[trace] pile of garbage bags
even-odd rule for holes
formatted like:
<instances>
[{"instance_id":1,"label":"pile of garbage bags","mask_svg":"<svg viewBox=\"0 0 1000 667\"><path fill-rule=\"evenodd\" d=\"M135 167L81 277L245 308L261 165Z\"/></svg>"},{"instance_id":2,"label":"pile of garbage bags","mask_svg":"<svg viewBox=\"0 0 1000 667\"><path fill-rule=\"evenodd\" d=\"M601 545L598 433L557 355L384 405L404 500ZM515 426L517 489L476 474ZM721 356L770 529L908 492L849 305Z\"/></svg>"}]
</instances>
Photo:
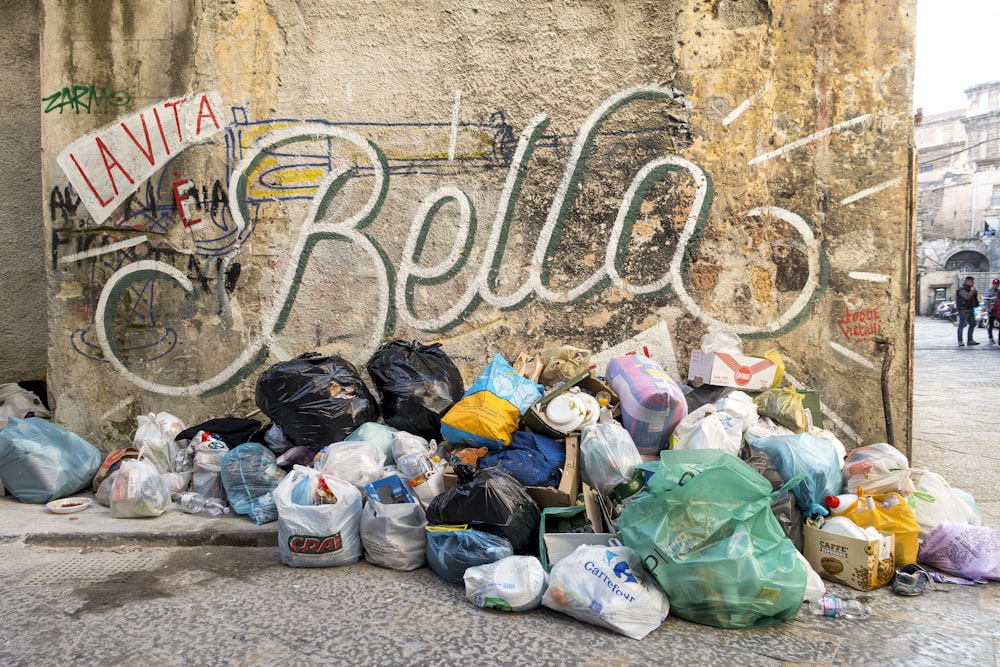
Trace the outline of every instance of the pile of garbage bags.
<instances>
[{"instance_id":1,"label":"pile of garbage bags","mask_svg":"<svg viewBox=\"0 0 1000 667\"><path fill-rule=\"evenodd\" d=\"M913 470L903 453L883 442L850 451L827 429L806 390L781 385L780 360L772 350L754 368L776 367L752 391L721 380L681 384L645 355L624 354L593 370L589 351L569 346L518 355L513 363L496 353L468 388L441 346L395 340L379 348L364 368L375 386L370 390L357 367L339 356L308 354L264 368L256 382L256 403L269 422L233 417L211 419L189 427L166 411L138 417L134 440L103 458L93 445L43 418L10 416L0 435L0 481L23 502L43 503L90 488L116 519L150 518L171 510L215 516L230 512L260 524L277 521L280 561L290 567L337 567L365 560L376 566L406 571L426 566L451 585L464 586L467 600L478 608L520 613L542 606L640 640L670 615L723 629L764 626L796 618L804 600L824 594L823 577L865 590L888 583L897 569L920 561L958 579L1000 579L1000 538L983 524L974 499L933 472ZM855 580L842 564L814 551L816 530L862 559ZM719 349L720 332L712 332L698 352L699 374L713 355L737 354Z\"/></svg>"}]
</instances>

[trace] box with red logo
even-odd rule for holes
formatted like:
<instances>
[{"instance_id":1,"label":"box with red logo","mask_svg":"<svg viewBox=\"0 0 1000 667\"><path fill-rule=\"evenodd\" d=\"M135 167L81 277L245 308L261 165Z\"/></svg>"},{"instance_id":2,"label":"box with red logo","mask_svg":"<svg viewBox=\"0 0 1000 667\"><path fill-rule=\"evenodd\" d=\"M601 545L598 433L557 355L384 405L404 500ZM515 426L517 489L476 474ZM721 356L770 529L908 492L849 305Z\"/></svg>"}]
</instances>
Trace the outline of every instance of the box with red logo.
<instances>
[{"instance_id":1,"label":"box with red logo","mask_svg":"<svg viewBox=\"0 0 1000 667\"><path fill-rule=\"evenodd\" d=\"M735 354L717 352L707 353L700 349L692 350L688 379L695 386L702 384L733 387L749 391L764 390L770 388L776 373L776 363L766 359Z\"/></svg>"}]
</instances>

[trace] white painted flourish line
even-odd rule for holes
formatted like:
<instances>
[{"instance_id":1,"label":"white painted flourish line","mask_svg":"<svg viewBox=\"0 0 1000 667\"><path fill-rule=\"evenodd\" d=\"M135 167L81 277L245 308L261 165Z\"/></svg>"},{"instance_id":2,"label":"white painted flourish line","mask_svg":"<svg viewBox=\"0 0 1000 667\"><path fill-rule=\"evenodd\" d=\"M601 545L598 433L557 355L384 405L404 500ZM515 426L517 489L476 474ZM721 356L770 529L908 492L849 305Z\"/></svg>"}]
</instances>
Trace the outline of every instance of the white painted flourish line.
<instances>
[{"instance_id":1,"label":"white painted flourish line","mask_svg":"<svg viewBox=\"0 0 1000 667\"><path fill-rule=\"evenodd\" d=\"M846 205L896 185L902 181L902 177L897 177L858 192L845 198L840 201L841 205Z\"/></svg>"},{"instance_id":2,"label":"white painted flourish line","mask_svg":"<svg viewBox=\"0 0 1000 667\"><path fill-rule=\"evenodd\" d=\"M752 165L767 161L820 139L831 134L836 131L843 129L862 123L871 117L871 114L864 114L857 117L829 127L804 137L782 147L774 151L760 155L748 161L747 165Z\"/></svg>"}]
</instances>

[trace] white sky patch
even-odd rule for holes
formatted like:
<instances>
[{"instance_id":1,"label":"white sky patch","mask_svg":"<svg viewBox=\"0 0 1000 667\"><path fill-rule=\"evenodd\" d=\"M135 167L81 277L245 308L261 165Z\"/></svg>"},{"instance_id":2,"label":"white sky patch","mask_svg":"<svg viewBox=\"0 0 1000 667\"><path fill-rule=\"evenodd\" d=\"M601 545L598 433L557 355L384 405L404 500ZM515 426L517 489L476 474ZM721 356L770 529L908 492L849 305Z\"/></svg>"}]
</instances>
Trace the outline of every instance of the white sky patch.
<instances>
[{"instance_id":1,"label":"white sky patch","mask_svg":"<svg viewBox=\"0 0 1000 667\"><path fill-rule=\"evenodd\" d=\"M461 91L456 89L451 122L451 131L450 135L448 157L449 161L454 160L457 140L458 123L461 100Z\"/></svg>"},{"instance_id":2,"label":"white sky patch","mask_svg":"<svg viewBox=\"0 0 1000 667\"><path fill-rule=\"evenodd\" d=\"M735 120L748 109L759 101L766 92L774 85L774 81L768 81L762 88L749 98L745 100L726 116L722 122L722 126L726 126Z\"/></svg>"},{"instance_id":3,"label":"white sky patch","mask_svg":"<svg viewBox=\"0 0 1000 667\"><path fill-rule=\"evenodd\" d=\"M870 118L872 114L865 114L826 128L797 140L774 151L760 155L748 161L747 165L752 165L764 162L806 145L831 134L836 131L850 127L862 123Z\"/></svg>"},{"instance_id":4,"label":"white sky patch","mask_svg":"<svg viewBox=\"0 0 1000 667\"><path fill-rule=\"evenodd\" d=\"M873 282L890 282L891 276L884 274L865 272L851 271L848 275L851 279Z\"/></svg>"},{"instance_id":5,"label":"white sky patch","mask_svg":"<svg viewBox=\"0 0 1000 667\"><path fill-rule=\"evenodd\" d=\"M875 366L869 360L837 343L831 341L829 344L835 351L858 364L870 369L875 369Z\"/></svg>"},{"instance_id":6,"label":"white sky patch","mask_svg":"<svg viewBox=\"0 0 1000 667\"><path fill-rule=\"evenodd\" d=\"M902 181L902 177L897 177L858 192L846 197L840 201L840 204L845 205L849 204L891 187L894 186Z\"/></svg>"},{"instance_id":7,"label":"white sky patch","mask_svg":"<svg viewBox=\"0 0 1000 667\"><path fill-rule=\"evenodd\" d=\"M145 243L148 239L144 234L139 236L123 241L66 256L59 259L59 264L72 263L84 259L110 253Z\"/></svg>"}]
</instances>

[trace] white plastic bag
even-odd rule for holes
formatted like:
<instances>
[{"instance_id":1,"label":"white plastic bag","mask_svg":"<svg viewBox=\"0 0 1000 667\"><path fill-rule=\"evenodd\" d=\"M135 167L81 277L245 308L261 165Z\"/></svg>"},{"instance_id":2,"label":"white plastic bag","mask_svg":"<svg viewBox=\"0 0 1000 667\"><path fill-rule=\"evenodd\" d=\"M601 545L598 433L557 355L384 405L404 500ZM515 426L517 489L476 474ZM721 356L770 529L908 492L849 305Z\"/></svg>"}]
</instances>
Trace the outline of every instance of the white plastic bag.
<instances>
[{"instance_id":1,"label":"white plastic bag","mask_svg":"<svg viewBox=\"0 0 1000 667\"><path fill-rule=\"evenodd\" d=\"M903 453L888 443L877 443L856 448L849 453L843 465L844 481L844 489L846 493L857 493L858 487L863 487L866 494L879 494L896 492L905 497L915 489L910 476L911 472L907 458Z\"/></svg>"},{"instance_id":2,"label":"white plastic bag","mask_svg":"<svg viewBox=\"0 0 1000 667\"><path fill-rule=\"evenodd\" d=\"M358 561L362 554L360 527L362 504L361 493L353 484L325 475L314 469L297 465L282 480L272 493L278 512L278 543L281 560L286 565L294 567L322 567L348 565ZM313 505L296 503L293 499L308 502L312 491L318 487L321 479L337 499L336 503Z\"/></svg>"},{"instance_id":3,"label":"white plastic bag","mask_svg":"<svg viewBox=\"0 0 1000 667\"><path fill-rule=\"evenodd\" d=\"M759 416L758 422L747 428L744 434L744 442L752 444L756 439L768 437L795 434L792 430L780 424L769 417L763 416Z\"/></svg>"},{"instance_id":4,"label":"white plastic bag","mask_svg":"<svg viewBox=\"0 0 1000 667\"><path fill-rule=\"evenodd\" d=\"M715 403L716 412L724 412L729 414L740 421L742 431L746 431L757 424L760 418L757 407L752 398L744 392L740 391L732 391Z\"/></svg>"},{"instance_id":5,"label":"white plastic bag","mask_svg":"<svg viewBox=\"0 0 1000 667\"><path fill-rule=\"evenodd\" d=\"M604 546L582 545L554 565L550 574L548 587L542 598L542 605L588 623L607 628L635 639L640 639L660 626L670 611L667 597L652 581L644 570L639 556L633 549L622 546Z\"/></svg>"},{"instance_id":6,"label":"white plastic bag","mask_svg":"<svg viewBox=\"0 0 1000 667\"><path fill-rule=\"evenodd\" d=\"M931 472L925 472L921 476L915 492L906 498L913 510L920 529L919 537L922 541L932 529L946 521L958 524L972 524L977 523L970 507L957 495L941 475Z\"/></svg>"},{"instance_id":7,"label":"white plastic bag","mask_svg":"<svg viewBox=\"0 0 1000 667\"><path fill-rule=\"evenodd\" d=\"M365 559L371 564L386 568L404 571L413 570L423 566L426 561L426 518L421 504L417 502L383 503L369 497L362 510L360 526L360 536L364 550Z\"/></svg>"},{"instance_id":8,"label":"white plastic bag","mask_svg":"<svg viewBox=\"0 0 1000 667\"><path fill-rule=\"evenodd\" d=\"M713 324L709 326L707 333L702 336L701 348L704 353L724 353L742 355L742 341L738 335L733 331L721 326Z\"/></svg>"},{"instance_id":9,"label":"white plastic bag","mask_svg":"<svg viewBox=\"0 0 1000 667\"><path fill-rule=\"evenodd\" d=\"M110 497L111 516L115 518L159 517L167 508L171 502L169 490L163 478L152 463L144 459L123 459L111 486Z\"/></svg>"},{"instance_id":10,"label":"white plastic bag","mask_svg":"<svg viewBox=\"0 0 1000 667\"><path fill-rule=\"evenodd\" d=\"M46 419L51 418L51 414L36 394L21 387L16 383L0 384L0 429L6 428L8 417L15 417L21 420L30 414L36 417Z\"/></svg>"},{"instance_id":11,"label":"white plastic bag","mask_svg":"<svg viewBox=\"0 0 1000 667\"><path fill-rule=\"evenodd\" d=\"M585 426L581 432L580 451L582 475L585 482L605 494L612 492L618 486L629 483L634 478L638 467L643 461L631 436L625 428L616 422Z\"/></svg>"},{"instance_id":12,"label":"white plastic bag","mask_svg":"<svg viewBox=\"0 0 1000 667\"><path fill-rule=\"evenodd\" d=\"M430 445L429 441L420 436L403 431L396 431L392 435L391 453L394 461L398 464L399 460L408 455L417 455L430 456L434 450Z\"/></svg>"},{"instance_id":13,"label":"white plastic bag","mask_svg":"<svg viewBox=\"0 0 1000 667\"><path fill-rule=\"evenodd\" d=\"M384 453L373 442L357 440L334 443L321 450L318 463L314 465L321 473L349 482L362 489L367 485L379 479L383 472Z\"/></svg>"},{"instance_id":14,"label":"white plastic bag","mask_svg":"<svg viewBox=\"0 0 1000 667\"><path fill-rule=\"evenodd\" d=\"M677 426L670 437L671 449L681 450L702 449L720 449L738 457L742 444L743 430L741 421L726 412L718 412L713 405L703 405L687 415Z\"/></svg>"},{"instance_id":15,"label":"white plastic bag","mask_svg":"<svg viewBox=\"0 0 1000 667\"><path fill-rule=\"evenodd\" d=\"M151 462L162 475L174 471L173 466L179 447L174 439L177 434L184 430L184 425L175 417L164 411L157 414L140 415L137 419L137 428L132 445L140 454L140 456Z\"/></svg>"},{"instance_id":16,"label":"white plastic bag","mask_svg":"<svg viewBox=\"0 0 1000 667\"><path fill-rule=\"evenodd\" d=\"M226 500L226 494L221 482L221 473L222 461L229 448L225 442L214 435L204 432L199 432L195 437L192 483L192 490L206 497Z\"/></svg>"},{"instance_id":17,"label":"white plastic bag","mask_svg":"<svg viewBox=\"0 0 1000 667\"><path fill-rule=\"evenodd\" d=\"M464 575L465 595L467 600L478 608L490 608L506 611L528 611L539 607L547 584L548 576L538 558L531 556L509 556L498 561L468 568Z\"/></svg>"}]
</instances>

